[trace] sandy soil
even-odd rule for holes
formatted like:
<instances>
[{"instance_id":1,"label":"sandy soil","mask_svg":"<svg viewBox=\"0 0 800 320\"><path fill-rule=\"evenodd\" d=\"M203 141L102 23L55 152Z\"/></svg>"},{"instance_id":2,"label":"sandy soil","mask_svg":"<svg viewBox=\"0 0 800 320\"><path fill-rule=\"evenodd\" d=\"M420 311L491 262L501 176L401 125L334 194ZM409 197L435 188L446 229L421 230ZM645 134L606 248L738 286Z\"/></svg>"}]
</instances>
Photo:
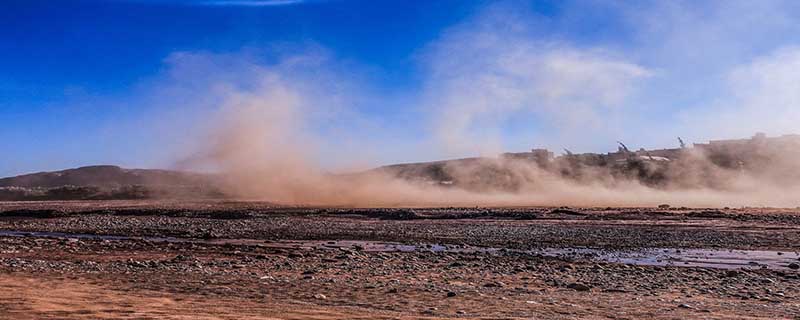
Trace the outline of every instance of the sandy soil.
<instances>
[{"instance_id":1,"label":"sandy soil","mask_svg":"<svg viewBox=\"0 0 800 320\"><path fill-rule=\"evenodd\" d=\"M800 214L794 210L767 209L519 208L357 209L275 207L265 203L201 202L54 202L50 203L0 203L0 257L0 318L27 319L422 319L453 318L510 319L642 319L732 318L749 319L800 319L800 274L791 264L800 245ZM553 256L530 253L543 248L588 248L611 252L635 250L703 248L760 250L780 257L779 264L758 266L760 256L744 267L688 267L682 264L641 265L610 262L595 255L576 255L567 250ZM408 250L380 250L388 242ZM65 234L27 234L20 232L60 232ZM90 235L123 236L104 238Z\"/></svg>"}]
</instances>

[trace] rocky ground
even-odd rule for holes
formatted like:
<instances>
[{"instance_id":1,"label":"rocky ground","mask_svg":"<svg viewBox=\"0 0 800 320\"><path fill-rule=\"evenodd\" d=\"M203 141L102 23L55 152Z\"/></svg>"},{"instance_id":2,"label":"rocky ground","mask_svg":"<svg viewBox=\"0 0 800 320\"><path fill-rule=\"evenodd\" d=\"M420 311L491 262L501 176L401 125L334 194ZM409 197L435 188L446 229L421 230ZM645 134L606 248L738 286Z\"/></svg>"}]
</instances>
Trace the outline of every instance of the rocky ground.
<instances>
[{"instance_id":1,"label":"rocky ground","mask_svg":"<svg viewBox=\"0 0 800 320\"><path fill-rule=\"evenodd\" d=\"M573 318L654 319L731 318L800 319L800 260L795 263L800 244L800 212L796 210L761 209L617 208L489 208L355 209L277 207L264 203L242 202L16 202L0 203L0 314L2 318L25 319L353 319L479 318L484 319ZM736 249L757 250L783 259L769 267L757 258L742 266L714 265L699 267L681 263L616 263L590 256L573 255L568 248L592 248L606 252L646 250ZM539 254L545 248L561 248L556 255Z\"/></svg>"}]
</instances>

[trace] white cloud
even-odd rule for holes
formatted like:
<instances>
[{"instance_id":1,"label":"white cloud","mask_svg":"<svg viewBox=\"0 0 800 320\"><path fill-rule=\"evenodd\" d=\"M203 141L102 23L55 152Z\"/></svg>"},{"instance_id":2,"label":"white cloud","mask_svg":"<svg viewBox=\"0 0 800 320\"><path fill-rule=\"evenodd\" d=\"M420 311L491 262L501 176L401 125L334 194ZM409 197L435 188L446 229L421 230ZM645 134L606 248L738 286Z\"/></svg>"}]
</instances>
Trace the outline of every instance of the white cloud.
<instances>
[{"instance_id":1,"label":"white cloud","mask_svg":"<svg viewBox=\"0 0 800 320\"><path fill-rule=\"evenodd\" d=\"M717 137L736 137L747 136L756 132L764 132L774 135L793 133L800 133L800 47L792 46L778 49L771 53L757 58L751 62L732 68L725 77L726 90L720 93L717 100L706 107L682 114L687 128L701 135L713 135Z\"/></svg>"},{"instance_id":2,"label":"white cloud","mask_svg":"<svg viewBox=\"0 0 800 320\"><path fill-rule=\"evenodd\" d=\"M610 115L624 109L630 96L634 94L638 81L651 75L651 71L605 50L580 48L567 44L538 41L528 35L529 24L523 19L512 19L501 10L489 10L487 14L452 29L430 47L426 60L430 73L427 88L427 105L433 110L436 138L455 155L465 155L477 153L494 154L503 150L503 126L512 118L531 113L542 122L549 122L564 133L573 130L581 130L585 136L604 129Z\"/></svg>"}]
</instances>

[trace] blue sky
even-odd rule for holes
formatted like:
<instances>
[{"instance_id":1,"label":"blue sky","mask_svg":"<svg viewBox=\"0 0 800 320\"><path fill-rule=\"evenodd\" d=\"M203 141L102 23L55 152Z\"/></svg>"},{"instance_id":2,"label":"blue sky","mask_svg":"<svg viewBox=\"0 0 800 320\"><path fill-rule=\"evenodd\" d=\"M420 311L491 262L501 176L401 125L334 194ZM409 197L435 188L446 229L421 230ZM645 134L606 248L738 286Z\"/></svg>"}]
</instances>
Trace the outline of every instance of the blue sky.
<instances>
[{"instance_id":1,"label":"blue sky","mask_svg":"<svg viewBox=\"0 0 800 320\"><path fill-rule=\"evenodd\" d=\"M313 160L331 168L371 166L378 164L476 155L541 146L578 151L610 151L618 138L638 147L670 147L679 135L691 141L749 135L760 130L774 135L800 131L800 87L800 5L791 1L463 1L455 0L421 1L398 0L216 1L149 0L63 1L11 0L0 5L0 176L93 164L118 164L131 167L171 167L204 146L232 95L271 101L272 85L302 97L303 118L291 135L307 135Z\"/></svg>"}]
</instances>

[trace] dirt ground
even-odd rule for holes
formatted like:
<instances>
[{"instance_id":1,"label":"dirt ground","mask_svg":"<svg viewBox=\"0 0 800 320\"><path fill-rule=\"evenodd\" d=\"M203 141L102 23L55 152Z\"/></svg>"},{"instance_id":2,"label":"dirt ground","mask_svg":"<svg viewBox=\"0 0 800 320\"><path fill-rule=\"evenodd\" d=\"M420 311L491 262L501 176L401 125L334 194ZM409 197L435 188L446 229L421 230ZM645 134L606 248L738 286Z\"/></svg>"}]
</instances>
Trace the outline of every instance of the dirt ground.
<instances>
[{"instance_id":1,"label":"dirt ground","mask_svg":"<svg viewBox=\"0 0 800 320\"><path fill-rule=\"evenodd\" d=\"M467 208L365 209L281 207L259 202L187 202L86 201L80 202L0 202L0 318L17 319L429 319L452 318L501 319L732 319L800 319L800 260L800 211L792 209L602 208ZM711 257L687 257L686 253L703 252ZM643 259L622 259L631 251ZM736 256L736 260L720 259L726 254Z\"/></svg>"}]
</instances>

